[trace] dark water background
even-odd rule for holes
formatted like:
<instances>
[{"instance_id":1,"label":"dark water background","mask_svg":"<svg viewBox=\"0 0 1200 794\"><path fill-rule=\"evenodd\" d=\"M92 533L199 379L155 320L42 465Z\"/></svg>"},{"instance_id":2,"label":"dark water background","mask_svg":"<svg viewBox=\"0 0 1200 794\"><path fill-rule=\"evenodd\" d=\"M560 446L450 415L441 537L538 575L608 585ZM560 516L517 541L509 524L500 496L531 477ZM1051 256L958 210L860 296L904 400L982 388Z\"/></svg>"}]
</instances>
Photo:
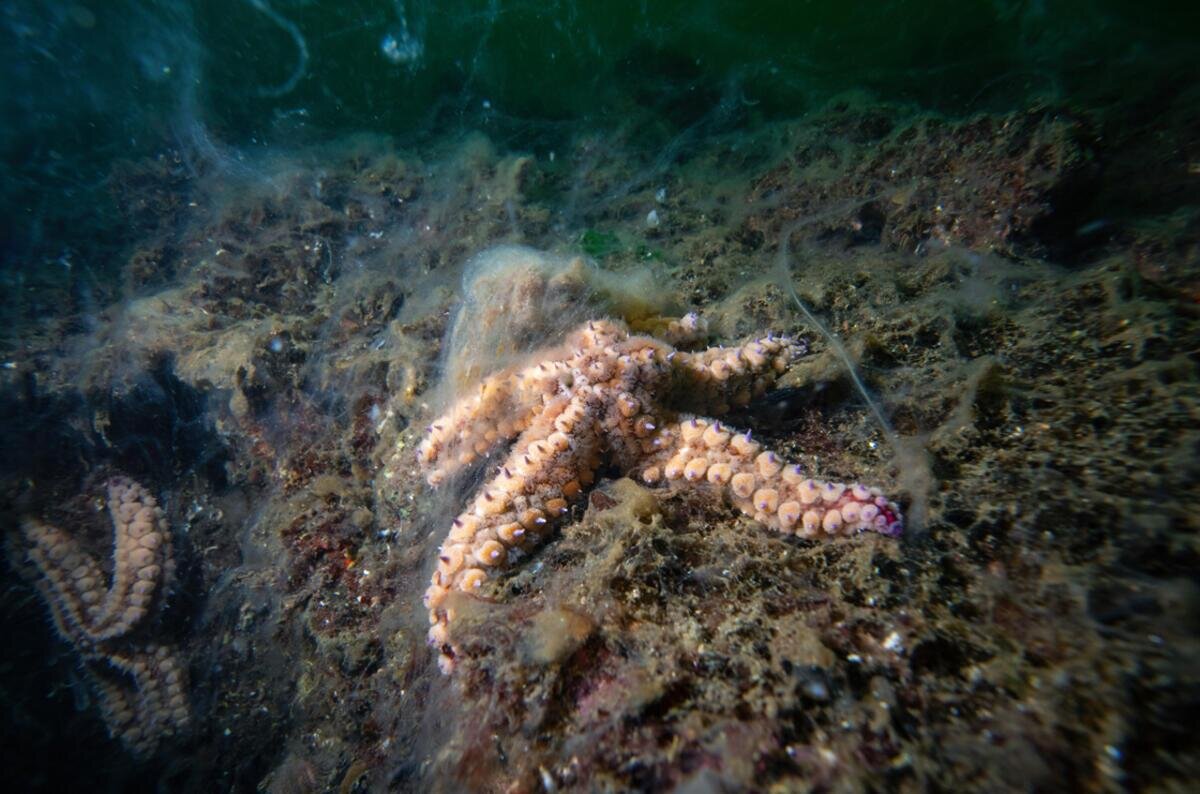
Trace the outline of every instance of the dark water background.
<instances>
[{"instance_id":1,"label":"dark water background","mask_svg":"<svg viewBox=\"0 0 1200 794\"><path fill-rule=\"evenodd\" d=\"M364 131L390 134L407 143L432 142L467 128L483 130L499 144L544 152L578 129L635 128L646 147L658 147L682 130L727 131L800 115L842 92L864 90L880 100L956 116L1021 107L1042 99L1139 117L1162 104L1163 98L1196 93L1198 5L1184 2L951 2L943 0L888 2L594 2L310 2L303 0L215 0L211 2L77 2L16 0L0 10L3 181L0 187L0 259L3 269L36 268L89 240L91 266L103 269L122 237L105 211L108 200L101 184L116 160L150 155L169 147L231 166L270 147L290 147Z\"/></svg>"}]
</instances>

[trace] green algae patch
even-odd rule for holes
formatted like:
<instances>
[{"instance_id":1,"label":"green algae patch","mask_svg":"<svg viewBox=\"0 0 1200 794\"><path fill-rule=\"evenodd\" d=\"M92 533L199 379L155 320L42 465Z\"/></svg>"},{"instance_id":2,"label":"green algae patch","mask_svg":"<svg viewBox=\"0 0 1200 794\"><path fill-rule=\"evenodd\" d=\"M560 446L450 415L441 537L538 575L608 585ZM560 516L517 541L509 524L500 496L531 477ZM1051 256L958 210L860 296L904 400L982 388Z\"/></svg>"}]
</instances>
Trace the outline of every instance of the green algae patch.
<instances>
[{"instance_id":1,"label":"green algae patch","mask_svg":"<svg viewBox=\"0 0 1200 794\"><path fill-rule=\"evenodd\" d=\"M581 233L579 240L580 249L588 256L597 259L602 259L621 251L623 247L617 235L611 232L604 232L593 229L588 229Z\"/></svg>"}]
</instances>

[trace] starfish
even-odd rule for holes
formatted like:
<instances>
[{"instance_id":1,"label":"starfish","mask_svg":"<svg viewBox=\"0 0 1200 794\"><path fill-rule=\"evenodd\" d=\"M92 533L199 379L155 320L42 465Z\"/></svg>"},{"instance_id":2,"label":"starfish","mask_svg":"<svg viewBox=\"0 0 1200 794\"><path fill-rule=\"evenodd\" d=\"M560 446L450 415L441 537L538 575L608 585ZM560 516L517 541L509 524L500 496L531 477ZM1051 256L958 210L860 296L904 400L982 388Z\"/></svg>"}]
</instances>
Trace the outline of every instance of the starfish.
<instances>
[{"instance_id":1,"label":"starfish","mask_svg":"<svg viewBox=\"0 0 1200 794\"><path fill-rule=\"evenodd\" d=\"M77 650L99 696L101 712L112 736L119 738L137 757L151 755L162 739L179 733L189 723L186 671L170 647L147 638L145 628L162 609L174 570L170 529L156 499L142 486L126 477L115 477L108 484L108 507L114 530L111 576L106 576L99 561L89 554L74 535L27 516L20 527L27 545L26 552L37 573L35 583L48 608L58 634Z\"/></svg>"},{"instance_id":2,"label":"starfish","mask_svg":"<svg viewBox=\"0 0 1200 794\"><path fill-rule=\"evenodd\" d=\"M503 463L449 530L424 600L430 612L430 643L439 649L442 672L452 671L456 652L448 629L454 618L452 591L475 595L491 573L534 551L593 482L600 465L607 464L651 484L669 481L709 490L726 498L744 514L775 530L807 538L853 534L867 530L895 536L903 529L900 508L875 488L814 480L744 434L699 414L720 415L765 393L803 347L786 337L767 336L736 347L687 352L652 337L633 335L619 321L591 321L571 334L563 345L537 354L537 363L505 369L486 378L471 396L463 398L430 427L418 450L418 460L432 486L510 444Z\"/></svg>"}]
</instances>

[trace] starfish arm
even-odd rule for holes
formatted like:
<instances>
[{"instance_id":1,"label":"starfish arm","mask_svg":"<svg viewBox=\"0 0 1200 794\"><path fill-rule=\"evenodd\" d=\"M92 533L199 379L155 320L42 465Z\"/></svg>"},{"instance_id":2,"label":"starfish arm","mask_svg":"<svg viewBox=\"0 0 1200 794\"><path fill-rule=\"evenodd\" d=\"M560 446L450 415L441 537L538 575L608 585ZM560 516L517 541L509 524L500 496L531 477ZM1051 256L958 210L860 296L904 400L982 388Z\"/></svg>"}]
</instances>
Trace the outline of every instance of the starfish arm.
<instances>
[{"instance_id":1,"label":"starfish arm","mask_svg":"<svg viewBox=\"0 0 1200 794\"><path fill-rule=\"evenodd\" d=\"M126 672L120 665L109 665L108 657L101 655L84 657L83 669L87 672L98 701L98 706L110 736L137 746L140 752L141 744L146 738L140 727L136 689L128 685Z\"/></svg>"},{"instance_id":2,"label":"starfish arm","mask_svg":"<svg viewBox=\"0 0 1200 794\"><path fill-rule=\"evenodd\" d=\"M428 482L434 487L462 468L471 464L506 438L521 432L528 421L528 411L518 411L513 403L516 384L516 372L506 370L484 379L477 392L456 401L449 411L431 424L417 451L417 461L425 471Z\"/></svg>"},{"instance_id":3,"label":"starfish arm","mask_svg":"<svg viewBox=\"0 0 1200 794\"><path fill-rule=\"evenodd\" d=\"M656 338L673 347L682 348L697 346L706 340L709 331L707 321L696 312L691 312L679 318L655 317L642 320L633 325L636 331Z\"/></svg>"},{"instance_id":4,"label":"starfish arm","mask_svg":"<svg viewBox=\"0 0 1200 794\"><path fill-rule=\"evenodd\" d=\"M50 612L59 636L73 644L89 644L94 633L95 616L99 609L100 594L105 582L105 577L96 561L83 552L75 538L59 529L32 518L22 518L21 527L27 547L27 554L41 575L35 582Z\"/></svg>"},{"instance_id":5,"label":"starfish arm","mask_svg":"<svg viewBox=\"0 0 1200 794\"><path fill-rule=\"evenodd\" d=\"M454 612L446 600L454 590L474 595L488 577L488 571L500 569L537 546L592 481L601 456L597 420L601 408L591 393L580 393L569 397L563 396L548 402L508 455L497 476L487 483L469 508L456 518L439 552L437 564L424 600L430 611L430 642L442 650L442 668L451 667L454 653L450 643L448 627Z\"/></svg>"},{"instance_id":6,"label":"starfish arm","mask_svg":"<svg viewBox=\"0 0 1200 794\"><path fill-rule=\"evenodd\" d=\"M86 658L87 667L100 698L101 711L111 735L120 739L135 755L146 756L152 753L162 739L179 733L191 720L186 694L186 674L182 666L167 647L151 644L124 652L114 652Z\"/></svg>"},{"instance_id":7,"label":"starfish arm","mask_svg":"<svg viewBox=\"0 0 1200 794\"><path fill-rule=\"evenodd\" d=\"M662 340L674 347L687 347L700 344L705 340L708 334L708 322L693 311L676 320L669 322L661 335Z\"/></svg>"},{"instance_id":8,"label":"starfish arm","mask_svg":"<svg viewBox=\"0 0 1200 794\"><path fill-rule=\"evenodd\" d=\"M646 457L641 466L641 478L648 483L667 481L704 485L715 490L746 515L775 530L807 538L856 534L864 530L895 536L903 527L901 509L878 489L864 485L827 482L806 477L799 465L787 465L776 455L750 439L749 434L739 434L721 423L685 415L677 424L661 429L662 447Z\"/></svg>"},{"instance_id":9,"label":"starfish arm","mask_svg":"<svg viewBox=\"0 0 1200 794\"><path fill-rule=\"evenodd\" d=\"M450 411L432 424L418 449L418 462L426 472L428 483L436 486L455 473L515 438L526 429L544 399L560 391L569 371L562 362L544 362L517 370L511 368L485 379L477 393L457 401Z\"/></svg>"},{"instance_id":10,"label":"starfish arm","mask_svg":"<svg viewBox=\"0 0 1200 794\"><path fill-rule=\"evenodd\" d=\"M170 548L170 534L163 513L152 496L141 486L125 478L115 478L109 485L109 507L114 529L112 580L105 591L105 577L98 563L85 552L71 535L31 518L23 519L22 530L28 544L28 554L41 574L39 584L60 634L75 645L89 645L122 636L139 624L161 596L165 579L173 569Z\"/></svg>"},{"instance_id":11,"label":"starfish arm","mask_svg":"<svg viewBox=\"0 0 1200 794\"><path fill-rule=\"evenodd\" d=\"M160 598L174 567L171 552L170 531L163 512L152 495L139 484L127 478L114 478L108 485L108 506L114 529L114 571L111 584L100 607L95 626L96 638L101 640L125 634L145 616L155 602L156 592Z\"/></svg>"},{"instance_id":12,"label":"starfish arm","mask_svg":"<svg viewBox=\"0 0 1200 794\"><path fill-rule=\"evenodd\" d=\"M733 348L713 347L695 353L677 352L670 358L677 380L674 392L678 402L686 408L718 414L727 412L731 407L745 405L768 390L802 348L790 339L778 337L764 337Z\"/></svg>"},{"instance_id":13,"label":"starfish arm","mask_svg":"<svg viewBox=\"0 0 1200 794\"><path fill-rule=\"evenodd\" d=\"M612 345L618 344L628 338L629 334L627 327L621 321L601 319L589 322L579 328L567 337L567 348L599 350Z\"/></svg>"}]
</instances>

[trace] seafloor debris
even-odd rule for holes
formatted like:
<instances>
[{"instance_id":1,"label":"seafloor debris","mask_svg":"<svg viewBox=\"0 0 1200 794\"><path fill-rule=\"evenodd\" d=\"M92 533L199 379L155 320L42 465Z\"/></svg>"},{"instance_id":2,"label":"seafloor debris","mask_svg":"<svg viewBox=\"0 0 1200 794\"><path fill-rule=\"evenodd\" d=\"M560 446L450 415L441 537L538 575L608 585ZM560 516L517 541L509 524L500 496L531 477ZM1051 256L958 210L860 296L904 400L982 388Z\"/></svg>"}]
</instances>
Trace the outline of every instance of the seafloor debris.
<instances>
[{"instance_id":1,"label":"seafloor debris","mask_svg":"<svg viewBox=\"0 0 1200 794\"><path fill-rule=\"evenodd\" d=\"M80 655L99 695L102 715L111 733L137 755L151 755L161 740L183 729L189 720L185 673L170 647L137 636L151 614L161 609L174 571L170 529L154 497L138 483L119 476L108 483L108 507L114 529L112 572L108 585L100 563L90 556L73 535L29 517L22 521L22 533L28 545L28 556L40 574L36 582L61 637L71 643Z\"/></svg>"},{"instance_id":2,"label":"seafloor debris","mask_svg":"<svg viewBox=\"0 0 1200 794\"><path fill-rule=\"evenodd\" d=\"M599 320L575 331L563 347L543 352L535 364L495 374L432 426L417 453L432 486L513 439L517 440L497 474L456 520L439 553L439 562L425 596L431 619L430 642L441 650L443 671L451 670L455 653L450 629L456 610L452 592L477 593L488 577L487 573L533 550L592 482L603 459L651 484L666 480L706 487L726 496L741 512L774 529L808 538L871 530L896 535L901 529L900 508L874 488L813 480L752 440L716 422L687 413L688 408L720 414L765 392L801 347L786 338L766 337L735 348L714 347L697 353L683 352L650 337L632 335L619 323Z\"/></svg>"}]
</instances>

